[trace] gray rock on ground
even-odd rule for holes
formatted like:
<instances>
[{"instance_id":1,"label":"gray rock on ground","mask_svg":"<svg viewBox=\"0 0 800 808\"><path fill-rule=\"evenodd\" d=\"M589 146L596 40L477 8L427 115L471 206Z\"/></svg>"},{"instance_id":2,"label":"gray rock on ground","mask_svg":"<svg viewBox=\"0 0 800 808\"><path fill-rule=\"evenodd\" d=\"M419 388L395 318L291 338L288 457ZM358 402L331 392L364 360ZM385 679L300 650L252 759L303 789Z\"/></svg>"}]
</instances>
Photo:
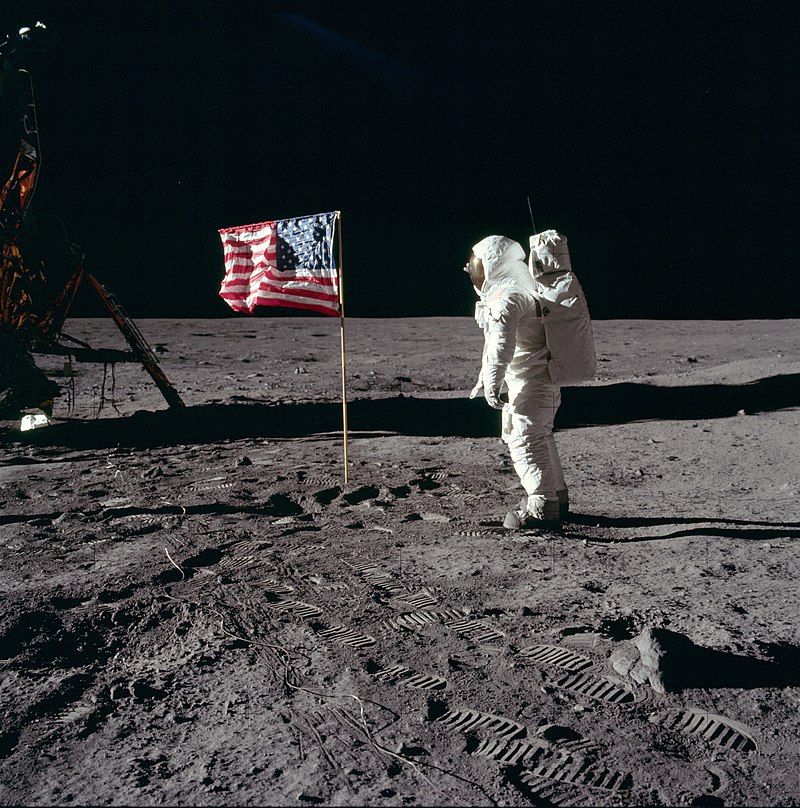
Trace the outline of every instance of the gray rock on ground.
<instances>
[{"instance_id":1,"label":"gray rock on ground","mask_svg":"<svg viewBox=\"0 0 800 808\"><path fill-rule=\"evenodd\" d=\"M658 693L679 690L685 677L685 667L691 663L691 652L695 647L691 640L681 634L665 629L647 626L639 636L615 649L608 661L615 672L640 684L648 684Z\"/></svg>"}]
</instances>

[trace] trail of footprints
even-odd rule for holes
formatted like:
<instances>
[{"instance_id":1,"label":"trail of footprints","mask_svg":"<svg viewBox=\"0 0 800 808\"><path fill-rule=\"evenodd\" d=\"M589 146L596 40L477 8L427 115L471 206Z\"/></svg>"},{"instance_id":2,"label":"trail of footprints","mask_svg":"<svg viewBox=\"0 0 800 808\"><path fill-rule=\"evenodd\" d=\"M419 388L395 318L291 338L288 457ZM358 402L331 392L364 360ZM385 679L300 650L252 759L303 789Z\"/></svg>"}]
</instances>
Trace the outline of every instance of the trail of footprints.
<instances>
[{"instance_id":1,"label":"trail of footprints","mask_svg":"<svg viewBox=\"0 0 800 808\"><path fill-rule=\"evenodd\" d=\"M526 741L527 727L513 719L468 708L446 711L434 720L445 728L461 734L485 733L491 736L482 740L472 754L509 766L524 766L522 780L531 792L561 804L569 803L559 791L581 789L614 791L630 788L632 776L595 763L594 758L598 747L587 739L572 743L571 748L559 748L540 740ZM395 598L389 604L396 608L409 607L413 610L384 621L384 628L412 630L437 622L476 642L502 641L506 636L484 621L471 619L461 610L437 607L438 601L429 589L413 594L404 591L394 578L370 561L343 559L344 563L368 584L380 588L391 588ZM598 677L579 673L593 666L591 660L572 651L554 646L535 646L519 652L523 659L555 667L571 673L557 682L558 686L615 703L633 698L630 692ZM430 691L444 690L448 683L443 677L414 671L406 665L396 664L374 670L372 675L379 682ZM317 636L359 650L375 645L376 639L344 626L324 627L316 625ZM283 609L302 616L309 613L299 610L306 605L296 601L279 601L287 604Z\"/></svg>"},{"instance_id":2,"label":"trail of footprints","mask_svg":"<svg viewBox=\"0 0 800 808\"><path fill-rule=\"evenodd\" d=\"M652 714L649 719L651 723L658 724L668 729L679 731L702 738L713 745L744 752L756 749L757 745L750 730L740 723L722 716L693 708L668 710Z\"/></svg>"},{"instance_id":3,"label":"trail of footprints","mask_svg":"<svg viewBox=\"0 0 800 808\"><path fill-rule=\"evenodd\" d=\"M230 480L225 476L216 476L188 484L188 489L192 491L202 492L223 491L234 488L239 482Z\"/></svg>"},{"instance_id":4,"label":"trail of footprints","mask_svg":"<svg viewBox=\"0 0 800 808\"><path fill-rule=\"evenodd\" d=\"M376 642L375 638L368 635L364 635L357 632L344 626L336 626L329 628L321 628L317 631L317 635L325 639L332 639L346 646L357 649L373 646Z\"/></svg>"},{"instance_id":5,"label":"trail of footprints","mask_svg":"<svg viewBox=\"0 0 800 808\"><path fill-rule=\"evenodd\" d=\"M593 662L588 658L570 650L550 645L540 645L520 650L519 655L524 658L541 664L550 665L572 671L581 671L593 666Z\"/></svg>"},{"instance_id":6,"label":"trail of footprints","mask_svg":"<svg viewBox=\"0 0 800 808\"><path fill-rule=\"evenodd\" d=\"M553 748L560 753L565 754L571 753L582 755L588 758L595 758L602 750L598 744L590 739L581 739L563 742L547 742L541 739L517 740L508 741L495 738L481 740L474 749L468 749L471 754L489 758L505 765L531 765L539 763L543 757L553 756Z\"/></svg>"},{"instance_id":7,"label":"trail of footprints","mask_svg":"<svg viewBox=\"0 0 800 808\"><path fill-rule=\"evenodd\" d=\"M586 669L593 667L594 663L588 658L571 650L549 645L540 645L520 650L519 656L528 661L572 672L555 680L551 684L560 689L564 689L579 695L613 704L623 704L635 701L634 691L624 685L606 678L585 673Z\"/></svg>"},{"instance_id":8,"label":"trail of footprints","mask_svg":"<svg viewBox=\"0 0 800 808\"><path fill-rule=\"evenodd\" d=\"M278 596L286 595L292 593L296 590L292 586L281 582L273 578L267 578L253 584L263 588L263 591Z\"/></svg>"},{"instance_id":9,"label":"trail of footprints","mask_svg":"<svg viewBox=\"0 0 800 808\"><path fill-rule=\"evenodd\" d=\"M453 711L449 710L435 720L456 731L464 733L474 731L485 730L504 740L511 740L526 736L527 730L523 725L511 719L470 709L462 709Z\"/></svg>"},{"instance_id":10,"label":"trail of footprints","mask_svg":"<svg viewBox=\"0 0 800 808\"><path fill-rule=\"evenodd\" d=\"M467 618L462 618L446 622L445 625L457 633L467 637L479 643L483 643L497 641L501 641L505 639L505 635L501 632L495 629L486 622Z\"/></svg>"},{"instance_id":11,"label":"trail of footprints","mask_svg":"<svg viewBox=\"0 0 800 808\"><path fill-rule=\"evenodd\" d=\"M294 600L282 599L271 603L267 603L265 607L277 614L283 614L287 613L296 615L303 618L307 618L316 617L322 614L322 610L314 605Z\"/></svg>"},{"instance_id":12,"label":"trail of footprints","mask_svg":"<svg viewBox=\"0 0 800 808\"><path fill-rule=\"evenodd\" d=\"M527 734L525 726L509 718L467 709L446 712L435 720L456 731L464 733L486 731L493 737L482 739L475 748L466 747L471 754L493 760L503 765L524 767L519 779L540 797L546 792L550 801L561 804L564 799L554 799L560 790L545 785L550 779L574 787L615 791L629 789L632 785L632 775L595 763L596 746L590 741L570 742L571 748L559 748L559 744L549 743L538 739L524 740Z\"/></svg>"},{"instance_id":13,"label":"trail of footprints","mask_svg":"<svg viewBox=\"0 0 800 808\"><path fill-rule=\"evenodd\" d=\"M548 748L548 745L542 742L531 742L520 740L509 741L495 738L483 739L472 752L473 755L488 758L505 765L518 765L535 763Z\"/></svg>"},{"instance_id":14,"label":"trail of footprints","mask_svg":"<svg viewBox=\"0 0 800 808\"><path fill-rule=\"evenodd\" d=\"M586 760L566 755L553 760L549 760L529 771L521 773L521 780L533 790L538 796L548 798L541 792L548 781L555 781L592 790L601 789L612 791L626 790L632 787L633 781L631 774L600 766L593 765ZM556 804L570 804L557 797L558 790L551 787L547 792Z\"/></svg>"},{"instance_id":15,"label":"trail of footprints","mask_svg":"<svg viewBox=\"0 0 800 808\"><path fill-rule=\"evenodd\" d=\"M527 738L527 727L512 719L467 708L446 711L433 720L455 733L470 733L469 753L507 766L520 767L519 781L528 793L551 804L566 805L586 802L586 794L612 793L632 788L632 775L597 763L600 747L588 738L559 743ZM382 622L384 629L414 631L436 622L477 643L503 642L506 636L486 621L473 619L464 610L442 607L430 588L413 593L372 561L347 557L340 560L366 583L390 595L389 606L403 612ZM550 683L557 688L613 705L633 703L636 699L633 690L619 682L586 672L595 665L591 659L570 649L544 644L521 649L517 655L520 660L563 672ZM694 709L655 712L648 720L670 730L687 733L728 749L744 752L757 748L749 729L731 719ZM371 676L382 683L438 692L447 688L447 680L434 674L420 673L401 663L373 669ZM295 588L272 577L256 583L277 600L265 605L275 614L289 614L308 620L322 615L323 610L312 603L286 598ZM317 623L311 624L316 636L357 651L375 646L377 639L343 625L327 626ZM231 570L258 563L288 577L297 576L299 571L289 565L258 562L255 553L257 542L242 542L233 548L227 567ZM301 575L317 591L341 591L350 587L346 582L329 582L319 575ZM489 735L474 742L474 733Z\"/></svg>"},{"instance_id":16,"label":"trail of footprints","mask_svg":"<svg viewBox=\"0 0 800 808\"><path fill-rule=\"evenodd\" d=\"M393 618L389 618L383 622L384 627L391 629L413 631L420 629L429 624L439 622L443 620L460 620L465 616L463 612L455 609L444 608L440 609L417 611L405 613Z\"/></svg>"},{"instance_id":17,"label":"trail of footprints","mask_svg":"<svg viewBox=\"0 0 800 808\"><path fill-rule=\"evenodd\" d=\"M408 667L401 665L394 665L389 667L381 669L374 673L374 677L380 681L393 684L398 683L404 686L417 689L432 690L440 690L445 688L447 684L446 680L441 677L422 674L417 674Z\"/></svg>"}]
</instances>

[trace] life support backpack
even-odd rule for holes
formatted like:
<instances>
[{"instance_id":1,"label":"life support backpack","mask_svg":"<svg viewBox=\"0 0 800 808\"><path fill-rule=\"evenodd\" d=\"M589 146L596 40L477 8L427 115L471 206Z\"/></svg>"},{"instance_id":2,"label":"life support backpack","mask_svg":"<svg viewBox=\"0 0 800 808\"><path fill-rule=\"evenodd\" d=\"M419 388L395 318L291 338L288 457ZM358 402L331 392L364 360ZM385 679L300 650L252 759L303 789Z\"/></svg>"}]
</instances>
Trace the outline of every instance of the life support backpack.
<instances>
[{"instance_id":1,"label":"life support backpack","mask_svg":"<svg viewBox=\"0 0 800 808\"><path fill-rule=\"evenodd\" d=\"M578 280L572 271L567 238L553 229L530 236L529 267L533 276L536 296L543 320L548 351L548 368L553 384L564 385L593 380L596 374L596 357L590 316L584 293Z\"/></svg>"}]
</instances>

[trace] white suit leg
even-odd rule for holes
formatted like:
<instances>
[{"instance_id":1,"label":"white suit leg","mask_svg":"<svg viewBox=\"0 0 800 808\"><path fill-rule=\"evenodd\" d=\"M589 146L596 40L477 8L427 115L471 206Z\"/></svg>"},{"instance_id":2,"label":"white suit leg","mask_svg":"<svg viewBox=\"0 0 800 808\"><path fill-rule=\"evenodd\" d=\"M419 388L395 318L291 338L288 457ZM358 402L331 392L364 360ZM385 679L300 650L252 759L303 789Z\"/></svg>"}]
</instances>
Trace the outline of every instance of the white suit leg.
<instances>
[{"instance_id":1,"label":"white suit leg","mask_svg":"<svg viewBox=\"0 0 800 808\"><path fill-rule=\"evenodd\" d=\"M507 441L513 465L528 496L528 513L541 517L546 509L549 515L552 510L558 511L556 490L565 488L563 472L552 432L554 418L560 402L560 389L550 383L548 378L541 374L515 387L513 399L508 408L511 416L511 433Z\"/></svg>"},{"instance_id":2,"label":"white suit leg","mask_svg":"<svg viewBox=\"0 0 800 808\"><path fill-rule=\"evenodd\" d=\"M501 428L501 437L502 441L508 444L513 432L512 411L510 405L505 405L502 411Z\"/></svg>"},{"instance_id":3,"label":"white suit leg","mask_svg":"<svg viewBox=\"0 0 800 808\"><path fill-rule=\"evenodd\" d=\"M554 436L551 432L547 440L548 450L555 489L556 491L563 490L567 488L561 463L560 458Z\"/></svg>"}]
</instances>

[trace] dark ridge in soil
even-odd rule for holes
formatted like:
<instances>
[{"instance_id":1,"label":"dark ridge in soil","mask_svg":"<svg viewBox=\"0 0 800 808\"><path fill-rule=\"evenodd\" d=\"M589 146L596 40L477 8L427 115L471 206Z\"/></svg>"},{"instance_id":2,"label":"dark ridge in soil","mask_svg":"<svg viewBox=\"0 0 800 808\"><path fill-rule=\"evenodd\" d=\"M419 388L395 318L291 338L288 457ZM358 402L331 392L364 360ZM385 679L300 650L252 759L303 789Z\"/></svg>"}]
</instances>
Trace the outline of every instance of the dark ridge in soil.
<instances>
[{"instance_id":1,"label":"dark ridge in soil","mask_svg":"<svg viewBox=\"0 0 800 808\"><path fill-rule=\"evenodd\" d=\"M341 430L341 407L336 403L314 402L290 404L213 404L153 412L140 411L129 417L62 423L23 434L12 430L3 436L3 443L18 442L35 445L60 445L87 448L118 446L153 447L251 437L297 437ZM648 420L673 420L723 418L736 415L740 410L749 413L771 411L800 405L800 373L770 377L742 385L711 384L673 387L628 383L562 389L562 403L555 424L560 429ZM498 434L499 414L487 408L481 399L417 399L400 395L394 398L362 399L349 402L350 427L354 432L388 430L406 435L433 436L491 437Z\"/></svg>"}]
</instances>

